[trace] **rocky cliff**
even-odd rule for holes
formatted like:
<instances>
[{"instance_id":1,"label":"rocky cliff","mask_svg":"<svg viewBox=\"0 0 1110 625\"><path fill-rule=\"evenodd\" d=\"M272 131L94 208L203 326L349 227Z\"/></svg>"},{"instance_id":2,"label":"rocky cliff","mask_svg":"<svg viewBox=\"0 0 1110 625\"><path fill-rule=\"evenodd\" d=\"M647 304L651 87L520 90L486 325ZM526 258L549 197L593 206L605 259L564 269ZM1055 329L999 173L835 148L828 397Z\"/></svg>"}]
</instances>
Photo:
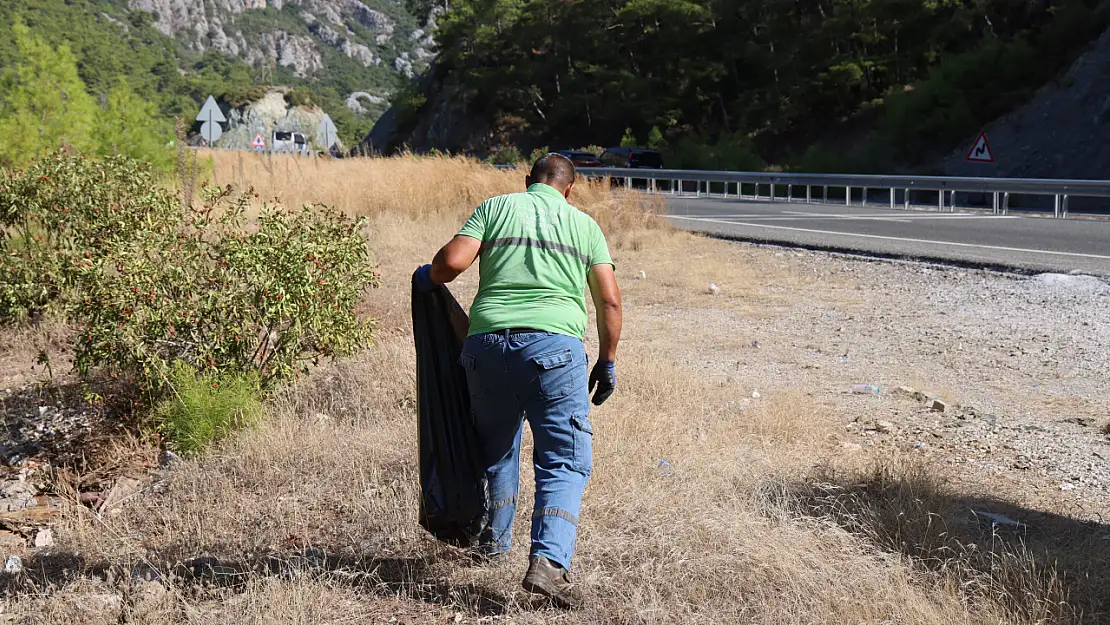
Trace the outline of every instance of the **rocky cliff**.
<instances>
[{"instance_id":1,"label":"rocky cliff","mask_svg":"<svg viewBox=\"0 0 1110 625\"><path fill-rule=\"evenodd\" d=\"M373 0L370 5L360 0L127 0L130 8L151 13L157 30L180 41L186 49L198 53L214 50L242 59L277 83L285 71L296 78L333 83L343 86L349 108L356 113L367 113L367 102L378 103L393 92L398 81L411 78L425 69L434 55L434 18L421 25L409 14L402 0Z\"/></svg>"}]
</instances>

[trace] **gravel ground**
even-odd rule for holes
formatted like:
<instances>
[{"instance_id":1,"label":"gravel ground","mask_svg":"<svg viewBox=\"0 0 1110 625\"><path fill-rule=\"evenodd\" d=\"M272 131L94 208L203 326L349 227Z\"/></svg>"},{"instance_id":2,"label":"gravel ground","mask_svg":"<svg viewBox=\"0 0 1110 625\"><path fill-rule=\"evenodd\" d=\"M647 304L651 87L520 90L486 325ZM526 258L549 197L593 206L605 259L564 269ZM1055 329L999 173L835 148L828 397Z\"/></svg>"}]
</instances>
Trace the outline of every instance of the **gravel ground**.
<instances>
[{"instance_id":1,"label":"gravel ground","mask_svg":"<svg viewBox=\"0 0 1110 625\"><path fill-rule=\"evenodd\" d=\"M1110 400L1107 395L1110 364L1110 284L1089 276L1047 274L1029 277L910 263L879 261L823 253L754 248L752 257L813 278L808 286L764 284L763 292L782 295L782 304L760 314L738 314L728 307L660 310L652 316L686 336L706 336L683 359L709 376L743 386L742 392L802 389L830 411L820 417L834 421L836 453L888 454L903 448L953 466L952 474L960 489L1091 520L1110 520ZM856 393L855 385L874 385L879 391Z\"/></svg>"}]
</instances>

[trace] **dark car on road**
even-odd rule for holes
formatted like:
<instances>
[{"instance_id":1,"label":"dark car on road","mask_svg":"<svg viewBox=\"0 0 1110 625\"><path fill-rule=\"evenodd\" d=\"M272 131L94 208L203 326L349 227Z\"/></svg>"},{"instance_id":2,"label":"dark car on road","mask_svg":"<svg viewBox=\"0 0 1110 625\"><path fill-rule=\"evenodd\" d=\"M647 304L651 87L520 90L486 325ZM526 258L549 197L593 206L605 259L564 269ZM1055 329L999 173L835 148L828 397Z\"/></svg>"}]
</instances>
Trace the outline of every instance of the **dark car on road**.
<instances>
[{"instance_id":1,"label":"dark car on road","mask_svg":"<svg viewBox=\"0 0 1110 625\"><path fill-rule=\"evenodd\" d=\"M663 169L663 162L661 154L655 150L635 148L609 148L600 157L601 162L607 167L628 168Z\"/></svg>"},{"instance_id":2,"label":"dark car on road","mask_svg":"<svg viewBox=\"0 0 1110 625\"><path fill-rule=\"evenodd\" d=\"M595 154L588 152L568 150L560 150L557 153L566 157L571 160L575 167L601 167L604 165Z\"/></svg>"}]
</instances>

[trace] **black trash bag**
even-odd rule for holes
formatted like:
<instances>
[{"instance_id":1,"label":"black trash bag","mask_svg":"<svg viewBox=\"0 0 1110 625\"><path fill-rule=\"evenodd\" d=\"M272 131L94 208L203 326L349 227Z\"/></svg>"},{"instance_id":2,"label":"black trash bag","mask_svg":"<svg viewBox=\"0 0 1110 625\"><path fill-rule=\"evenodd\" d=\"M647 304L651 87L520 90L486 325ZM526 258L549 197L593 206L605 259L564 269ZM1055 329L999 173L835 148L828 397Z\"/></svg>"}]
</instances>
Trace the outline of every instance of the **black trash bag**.
<instances>
[{"instance_id":1,"label":"black trash bag","mask_svg":"<svg viewBox=\"0 0 1110 625\"><path fill-rule=\"evenodd\" d=\"M467 315L446 287L441 286L431 293L421 293L414 280L412 288L412 317L416 352L421 496L419 515L419 523L436 538L450 544L467 547L476 546L480 533L489 525L490 503L480 442L473 420L465 371L458 362L468 325Z\"/></svg>"}]
</instances>

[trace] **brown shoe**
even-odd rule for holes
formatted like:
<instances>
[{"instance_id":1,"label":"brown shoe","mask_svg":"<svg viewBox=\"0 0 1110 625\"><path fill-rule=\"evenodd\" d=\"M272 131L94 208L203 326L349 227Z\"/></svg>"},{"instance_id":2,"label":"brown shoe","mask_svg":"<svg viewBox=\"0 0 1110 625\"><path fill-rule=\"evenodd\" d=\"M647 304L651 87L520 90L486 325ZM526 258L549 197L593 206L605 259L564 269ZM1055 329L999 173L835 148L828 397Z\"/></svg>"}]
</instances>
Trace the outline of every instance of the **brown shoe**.
<instances>
[{"instance_id":1,"label":"brown shoe","mask_svg":"<svg viewBox=\"0 0 1110 625\"><path fill-rule=\"evenodd\" d=\"M580 607L583 601L583 595L578 585L571 581L569 573L560 566L541 556L533 556L529 568L522 582L522 586L526 591L547 597L552 603L558 607L566 609L574 609Z\"/></svg>"}]
</instances>

